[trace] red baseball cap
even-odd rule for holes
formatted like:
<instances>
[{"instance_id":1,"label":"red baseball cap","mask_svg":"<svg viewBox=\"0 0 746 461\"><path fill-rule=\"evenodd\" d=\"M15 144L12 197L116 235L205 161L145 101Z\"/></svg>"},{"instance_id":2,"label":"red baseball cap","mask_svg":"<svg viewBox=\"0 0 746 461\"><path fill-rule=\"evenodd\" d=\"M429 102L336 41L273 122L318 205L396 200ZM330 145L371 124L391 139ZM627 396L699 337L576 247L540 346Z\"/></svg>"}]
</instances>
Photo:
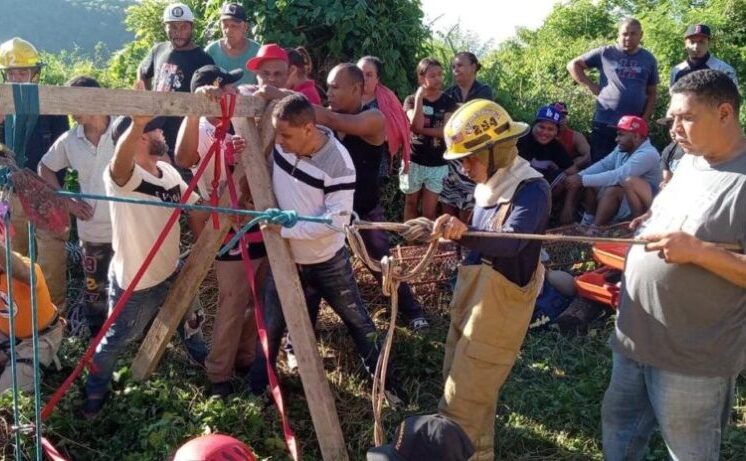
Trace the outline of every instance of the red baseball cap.
<instances>
[{"instance_id":1,"label":"red baseball cap","mask_svg":"<svg viewBox=\"0 0 746 461\"><path fill-rule=\"evenodd\" d=\"M259 66L265 61L274 59L281 60L288 63L288 56L286 51L276 43L269 43L261 46L256 56L252 58L248 61L246 66L248 70L254 71L258 70Z\"/></svg>"},{"instance_id":2,"label":"red baseball cap","mask_svg":"<svg viewBox=\"0 0 746 461\"><path fill-rule=\"evenodd\" d=\"M626 115L621 117L619 121L615 126L617 130L627 131L636 133L643 137L647 137L649 132L648 124L643 118L636 116L630 115Z\"/></svg>"}]
</instances>

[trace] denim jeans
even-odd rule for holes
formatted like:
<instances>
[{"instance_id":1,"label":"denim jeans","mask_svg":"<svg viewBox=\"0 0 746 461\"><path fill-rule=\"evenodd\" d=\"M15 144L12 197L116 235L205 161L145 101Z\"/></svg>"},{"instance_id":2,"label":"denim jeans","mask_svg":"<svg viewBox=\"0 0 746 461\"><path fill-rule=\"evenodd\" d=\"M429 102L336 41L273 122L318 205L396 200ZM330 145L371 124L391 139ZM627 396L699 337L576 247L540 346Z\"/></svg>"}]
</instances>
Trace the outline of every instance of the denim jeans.
<instances>
[{"instance_id":1,"label":"denim jeans","mask_svg":"<svg viewBox=\"0 0 746 461\"><path fill-rule=\"evenodd\" d=\"M380 260L385 256L390 254L390 242L388 234L384 231L379 229L373 230L361 230L360 234L367 251L373 260ZM416 299L410 287L407 283L401 283L398 290L399 308L401 313L405 316L406 320L411 320L423 316L423 311L421 306ZM359 216L361 220L373 222L381 222L385 221L384 211L381 205L379 205L368 213ZM380 287L382 280L382 276L380 272L370 270Z\"/></svg>"},{"instance_id":2,"label":"denim jeans","mask_svg":"<svg viewBox=\"0 0 746 461\"><path fill-rule=\"evenodd\" d=\"M321 298L325 299L341 319L350 333L367 372L372 375L375 369L380 349L375 327L364 306L355 281L347 250L343 247L330 259L322 263L303 265L298 265L299 276L303 288L311 322L315 324L319 309ZM275 366L281 339L286 326L273 276L271 272L264 283L263 300L264 319L269 345L269 362ZM251 391L259 395L266 389L268 382L266 370L266 358L260 345L258 345L256 357L251 367L250 376Z\"/></svg>"},{"instance_id":3,"label":"denim jeans","mask_svg":"<svg viewBox=\"0 0 746 461\"><path fill-rule=\"evenodd\" d=\"M664 370L637 362L617 353L613 353L613 365L611 381L603 399L602 412L603 444L604 458L608 461L644 459L650 437L656 425L660 430L672 460L717 461L720 457L720 445L727 426L734 394L736 377L709 377L685 375Z\"/></svg>"},{"instance_id":4,"label":"denim jeans","mask_svg":"<svg viewBox=\"0 0 746 461\"><path fill-rule=\"evenodd\" d=\"M92 370L86 383L86 393L88 398L100 398L105 395L114 370L118 360L129 344L142 338L147 329L157 314L176 278L176 272L167 279L159 284L149 288L134 291L117 318L108 330L98 346L92 359ZM183 323L177 329L178 334L183 340L188 353L194 360L204 362L207 352L207 348L200 334L196 334L188 339L184 339ZM109 313L115 307L125 290L120 287L112 273L110 273L109 286Z\"/></svg>"},{"instance_id":5,"label":"denim jeans","mask_svg":"<svg viewBox=\"0 0 746 461\"><path fill-rule=\"evenodd\" d=\"M108 270L113 254L111 243L100 243L82 242L83 268L85 278L85 290L84 297L85 314L92 337L96 337L108 314L108 291L109 285Z\"/></svg>"},{"instance_id":6,"label":"denim jeans","mask_svg":"<svg viewBox=\"0 0 746 461\"><path fill-rule=\"evenodd\" d=\"M594 121L592 127L589 143L591 148L591 163L595 163L610 153L617 145L616 140L617 132L615 127L609 127L607 124Z\"/></svg>"}]
</instances>

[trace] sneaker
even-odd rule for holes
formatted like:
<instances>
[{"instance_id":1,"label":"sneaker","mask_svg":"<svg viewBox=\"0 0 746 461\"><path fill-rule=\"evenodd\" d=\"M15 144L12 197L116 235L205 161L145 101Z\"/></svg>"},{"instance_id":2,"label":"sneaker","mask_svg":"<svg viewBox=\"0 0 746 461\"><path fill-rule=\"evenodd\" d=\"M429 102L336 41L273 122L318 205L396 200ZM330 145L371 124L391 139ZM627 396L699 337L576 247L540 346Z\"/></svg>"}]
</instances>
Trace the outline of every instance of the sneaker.
<instances>
[{"instance_id":1,"label":"sneaker","mask_svg":"<svg viewBox=\"0 0 746 461\"><path fill-rule=\"evenodd\" d=\"M232 394L236 391L230 381L223 381L225 382L211 383L210 390L210 396L214 396L224 400L228 398Z\"/></svg>"},{"instance_id":2,"label":"sneaker","mask_svg":"<svg viewBox=\"0 0 746 461\"><path fill-rule=\"evenodd\" d=\"M413 332L421 332L429 329L430 325L428 321L423 317L418 317L411 320L408 325L409 330Z\"/></svg>"},{"instance_id":3,"label":"sneaker","mask_svg":"<svg viewBox=\"0 0 746 461\"><path fill-rule=\"evenodd\" d=\"M83 417L88 420L92 420L96 418L103 406L108 397L108 392L100 397L87 397L85 401L81 410Z\"/></svg>"}]
</instances>

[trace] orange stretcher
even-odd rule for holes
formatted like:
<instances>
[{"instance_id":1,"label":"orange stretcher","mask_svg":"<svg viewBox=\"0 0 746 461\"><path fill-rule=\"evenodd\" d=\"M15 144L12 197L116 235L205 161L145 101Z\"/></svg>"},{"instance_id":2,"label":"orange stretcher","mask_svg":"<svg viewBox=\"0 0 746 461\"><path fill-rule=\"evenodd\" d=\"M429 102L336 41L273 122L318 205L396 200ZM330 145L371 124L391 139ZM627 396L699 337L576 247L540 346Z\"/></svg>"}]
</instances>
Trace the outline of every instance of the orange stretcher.
<instances>
[{"instance_id":1,"label":"orange stretcher","mask_svg":"<svg viewBox=\"0 0 746 461\"><path fill-rule=\"evenodd\" d=\"M625 257L630 245L615 243L599 243L594 245L592 250L594 259L599 263L600 267L595 270L580 275L575 278L575 283L579 297L604 304L615 309L618 305L622 272L624 268Z\"/></svg>"}]
</instances>

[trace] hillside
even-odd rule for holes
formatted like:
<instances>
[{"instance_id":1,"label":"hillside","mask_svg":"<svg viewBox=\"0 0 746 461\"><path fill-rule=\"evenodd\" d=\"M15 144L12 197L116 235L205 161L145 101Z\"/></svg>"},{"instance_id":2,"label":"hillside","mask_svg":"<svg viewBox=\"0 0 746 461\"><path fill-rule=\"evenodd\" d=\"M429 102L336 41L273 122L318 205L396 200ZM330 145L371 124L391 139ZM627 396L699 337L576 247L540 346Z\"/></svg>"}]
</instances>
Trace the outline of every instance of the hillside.
<instances>
[{"instance_id":1,"label":"hillside","mask_svg":"<svg viewBox=\"0 0 746 461\"><path fill-rule=\"evenodd\" d=\"M32 42L38 49L54 53L64 49L69 50L77 48L84 54L92 54L96 44L102 42L105 46L105 54L119 49L124 43L133 39L133 34L125 30L124 22L125 10L135 0L0 0L0 13L3 19L0 29L0 42L14 36L19 36Z\"/></svg>"}]
</instances>

